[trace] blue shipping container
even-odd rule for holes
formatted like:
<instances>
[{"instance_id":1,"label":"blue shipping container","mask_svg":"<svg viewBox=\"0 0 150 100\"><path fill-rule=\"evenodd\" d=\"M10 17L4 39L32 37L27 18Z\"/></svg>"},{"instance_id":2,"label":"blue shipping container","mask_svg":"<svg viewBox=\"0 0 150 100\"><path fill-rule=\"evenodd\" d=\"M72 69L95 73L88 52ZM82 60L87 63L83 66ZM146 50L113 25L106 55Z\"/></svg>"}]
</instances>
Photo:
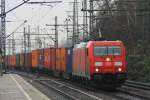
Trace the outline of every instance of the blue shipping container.
<instances>
[{"instance_id":1,"label":"blue shipping container","mask_svg":"<svg viewBox=\"0 0 150 100\"><path fill-rule=\"evenodd\" d=\"M73 58L72 57L73 53L73 49L71 48L69 48L67 52L67 71L68 73L72 73L72 62Z\"/></svg>"}]
</instances>

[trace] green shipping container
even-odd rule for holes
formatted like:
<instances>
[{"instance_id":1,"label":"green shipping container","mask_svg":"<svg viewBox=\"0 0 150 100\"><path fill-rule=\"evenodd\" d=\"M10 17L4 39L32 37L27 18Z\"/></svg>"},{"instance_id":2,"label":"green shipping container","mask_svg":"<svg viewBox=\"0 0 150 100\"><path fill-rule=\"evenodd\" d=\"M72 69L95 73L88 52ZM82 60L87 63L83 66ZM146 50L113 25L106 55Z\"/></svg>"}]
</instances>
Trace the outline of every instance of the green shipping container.
<instances>
[{"instance_id":1,"label":"green shipping container","mask_svg":"<svg viewBox=\"0 0 150 100\"><path fill-rule=\"evenodd\" d=\"M19 67L20 65L20 54L16 54L16 66Z\"/></svg>"}]
</instances>

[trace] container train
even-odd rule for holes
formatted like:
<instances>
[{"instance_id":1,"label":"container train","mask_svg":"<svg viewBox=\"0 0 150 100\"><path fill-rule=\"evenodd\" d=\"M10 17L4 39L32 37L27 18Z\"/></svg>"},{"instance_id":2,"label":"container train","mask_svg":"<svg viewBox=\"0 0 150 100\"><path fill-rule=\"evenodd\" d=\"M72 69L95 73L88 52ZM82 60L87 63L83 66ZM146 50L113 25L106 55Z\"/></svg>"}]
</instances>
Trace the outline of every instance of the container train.
<instances>
[{"instance_id":1,"label":"container train","mask_svg":"<svg viewBox=\"0 0 150 100\"><path fill-rule=\"evenodd\" d=\"M75 45L74 48L45 48L33 50L31 52L25 53L20 53L13 55L7 55L6 57L6 61L7 65L9 68L27 70L39 70L41 71L46 70L50 73L56 76L62 77L66 79L71 79L82 81L89 83L95 83L99 86L108 85L112 86L115 88L121 86L125 81L127 77L126 55L126 51L122 41L88 41L90 42L85 42Z\"/></svg>"}]
</instances>

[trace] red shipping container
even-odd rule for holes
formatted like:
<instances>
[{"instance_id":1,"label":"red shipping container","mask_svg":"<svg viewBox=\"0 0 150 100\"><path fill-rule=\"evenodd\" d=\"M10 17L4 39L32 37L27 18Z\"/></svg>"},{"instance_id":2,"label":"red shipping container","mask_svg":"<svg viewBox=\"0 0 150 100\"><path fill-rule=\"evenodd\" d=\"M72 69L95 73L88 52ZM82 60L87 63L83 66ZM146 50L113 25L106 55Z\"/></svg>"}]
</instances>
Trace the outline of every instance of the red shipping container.
<instances>
[{"instance_id":1,"label":"red shipping container","mask_svg":"<svg viewBox=\"0 0 150 100\"><path fill-rule=\"evenodd\" d=\"M9 58L9 65L12 66L12 55L10 55Z\"/></svg>"},{"instance_id":2,"label":"red shipping container","mask_svg":"<svg viewBox=\"0 0 150 100\"><path fill-rule=\"evenodd\" d=\"M77 54L76 51L77 53L76 48L74 48L73 51L73 74L75 75L77 73L76 66L78 66L77 62L75 58L77 58Z\"/></svg>"},{"instance_id":3,"label":"red shipping container","mask_svg":"<svg viewBox=\"0 0 150 100\"><path fill-rule=\"evenodd\" d=\"M53 71L56 70L56 49L55 48L51 48L50 54L51 56L50 55L52 68Z\"/></svg>"},{"instance_id":4,"label":"red shipping container","mask_svg":"<svg viewBox=\"0 0 150 100\"><path fill-rule=\"evenodd\" d=\"M49 60L49 64L50 64L49 68L51 71L53 67L52 62L53 57L52 52L52 50L54 49L50 48Z\"/></svg>"},{"instance_id":5,"label":"red shipping container","mask_svg":"<svg viewBox=\"0 0 150 100\"><path fill-rule=\"evenodd\" d=\"M61 66L60 68L61 64L61 50L62 49L58 48L56 50L56 70L59 71L61 70Z\"/></svg>"},{"instance_id":6,"label":"red shipping container","mask_svg":"<svg viewBox=\"0 0 150 100\"><path fill-rule=\"evenodd\" d=\"M46 48L45 50L44 48L44 66L46 69L50 69L50 48Z\"/></svg>"},{"instance_id":7,"label":"red shipping container","mask_svg":"<svg viewBox=\"0 0 150 100\"><path fill-rule=\"evenodd\" d=\"M9 55L9 66L11 66L11 55Z\"/></svg>"},{"instance_id":8,"label":"red shipping container","mask_svg":"<svg viewBox=\"0 0 150 100\"><path fill-rule=\"evenodd\" d=\"M38 59L39 57L38 50L32 50L32 66L33 68L37 68L38 66Z\"/></svg>"},{"instance_id":9,"label":"red shipping container","mask_svg":"<svg viewBox=\"0 0 150 100\"><path fill-rule=\"evenodd\" d=\"M10 60L8 60L9 64L10 67L11 65L11 56L10 54L8 59Z\"/></svg>"},{"instance_id":10,"label":"red shipping container","mask_svg":"<svg viewBox=\"0 0 150 100\"><path fill-rule=\"evenodd\" d=\"M60 51L61 49L60 54L61 58L60 59L60 71L63 72L67 72L67 49L65 48L61 48Z\"/></svg>"},{"instance_id":11,"label":"red shipping container","mask_svg":"<svg viewBox=\"0 0 150 100\"><path fill-rule=\"evenodd\" d=\"M23 67L25 63L24 60L25 56L24 58L24 53L20 53L20 66Z\"/></svg>"},{"instance_id":12,"label":"red shipping container","mask_svg":"<svg viewBox=\"0 0 150 100\"><path fill-rule=\"evenodd\" d=\"M73 52L73 74L78 76L82 76L85 77L86 75L86 73L87 69L86 71L87 63L86 65L87 60L86 62L87 57L86 52L86 48L75 48Z\"/></svg>"},{"instance_id":13,"label":"red shipping container","mask_svg":"<svg viewBox=\"0 0 150 100\"><path fill-rule=\"evenodd\" d=\"M10 66L12 67L16 66L16 56L15 55L11 55L10 58Z\"/></svg>"},{"instance_id":14,"label":"red shipping container","mask_svg":"<svg viewBox=\"0 0 150 100\"><path fill-rule=\"evenodd\" d=\"M31 67L31 63L32 61L31 57L31 53L25 53L25 67Z\"/></svg>"},{"instance_id":15,"label":"red shipping container","mask_svg":"<svg viewBox=\"0 0 150 100\"><path fill-rule=\"evenodd\" d=\"M39 68L43 68L44 66L44 49L38 49L38 56L39 54L38 61L38 66Z\"/></svg>"},{"instance_id":16,"label":"red shipping container","mask_svg":"<svg viewBox=\"0 0 150 100\"><path fill-rule=\"evenodd\" d=\"M15 68L16 64L16 55L13 55L13 65Z\"/></svg>"}]
</instances>

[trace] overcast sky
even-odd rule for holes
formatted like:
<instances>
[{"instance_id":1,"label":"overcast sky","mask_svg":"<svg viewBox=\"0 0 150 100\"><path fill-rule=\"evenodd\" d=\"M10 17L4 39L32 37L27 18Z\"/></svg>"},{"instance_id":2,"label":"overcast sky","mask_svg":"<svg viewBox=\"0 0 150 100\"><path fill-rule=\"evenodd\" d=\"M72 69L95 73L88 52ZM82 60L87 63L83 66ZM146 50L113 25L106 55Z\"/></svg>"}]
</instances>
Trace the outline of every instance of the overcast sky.
<instances>
[{"instance_id":1,"label":"overcast sky","mask_svg":"<svg viewBox=\"0 0 150 100\"><path fill-rule=\"evenodd\" d=\"M7 20L11 21L15 21L13 22L11 22L7 23L7 33L10 33L25 20L29 21L28 22L27 24L31 24L29 25L34 26L40 25L41 27L46 24L53 23L54 20L53 20L55 16L58 16L59 22L62 22L64 19L66 15L66 12L64 11L71 10L72 10L71 6L69 6L67 2L70 2L74 0L62 0L64 2L56 5L55 4L51 5L54 6L53 8L49 6L42 6L37 4L35 5L25 4L22 6L13 11L7 15ZM22 0L6 0L6 12L9 8L10 9L19 4L22 3ZM32 1L57 1L55 0L29 0ZM60 1L60 0L56 0L59 1Z\"/></svg>"},{"instance_id":2,"label":"overcast sky","mask_svg":"<svg viewBox=\"0 0 150 100\"><path fill-rule=\"evenodd\" d=\"M40 26L42 28L46 28L45 24L53 24L55 16L58 16L58 23L64 23L64 21L68 14L66 11L72 11L73 8L71 3L67 3L69 2L73 2L75 0L29 0L33 2L36 1L63 1L62 3L56 4L52 4L53 7L49 6L46 6L38 4L34 5L36 4L30 5L32 4L25 4L21 6L15 10L7 14L6 20L9 21L13 21L11 22L7 22L6 25L6 33L7 35L13 32L18 26L24 22L24 20L27 20L26 26L29 25L33 28L37 28L35 27ZM23 2L22 0L5 0L6 4L6 11L8 11L10 9ZM59 33L59 42L61 43L66 40L64 39L66 36L66 32L63 32ZM15 38L22 38L23 36L23 34L21 33L15 33ZM21 32L23 31L23 27L16 31ZM72 15L72 12L68 13L71 15ZM83 0L78 0L78 2L81 1Z\"/></svg>"}]
</instances>

